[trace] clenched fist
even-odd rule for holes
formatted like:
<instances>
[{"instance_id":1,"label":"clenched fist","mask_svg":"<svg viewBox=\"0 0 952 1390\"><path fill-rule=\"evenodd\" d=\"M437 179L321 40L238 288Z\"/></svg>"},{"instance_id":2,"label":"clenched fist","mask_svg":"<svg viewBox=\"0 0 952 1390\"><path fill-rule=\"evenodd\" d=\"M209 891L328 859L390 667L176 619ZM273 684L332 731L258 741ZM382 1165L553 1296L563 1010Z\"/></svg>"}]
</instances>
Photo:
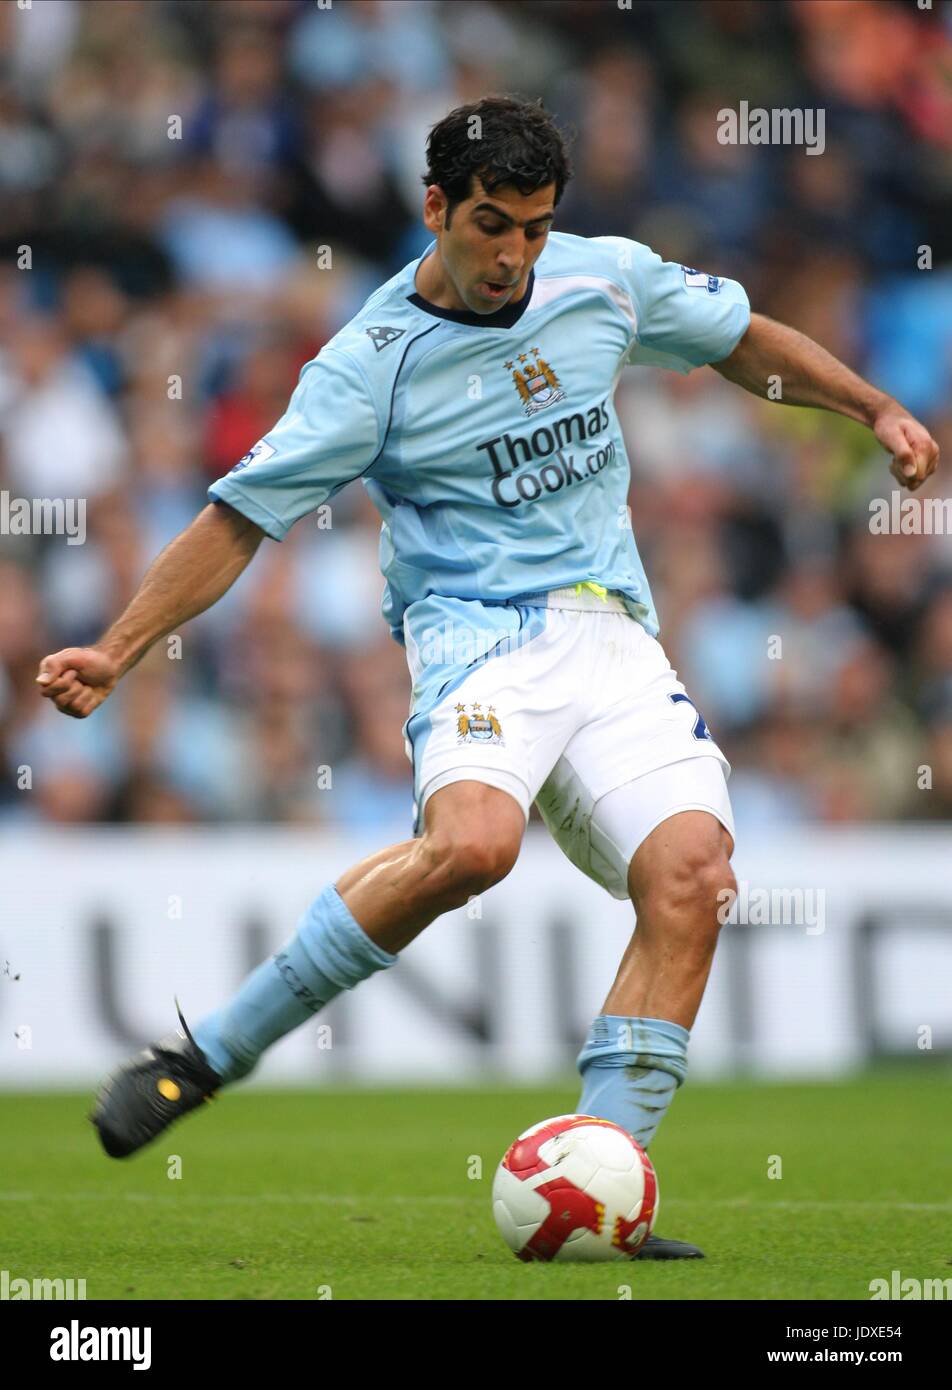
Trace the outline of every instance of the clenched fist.
<instances>
[{"instance_id":1,"label":"clenched fist","mask_svg":"<svg viewBox=\"0 0 952 1390\"><path fill-rule=\"evenodd\" d=\"M901 485L911 491L917 490L935 471L939 458L939 446L925 427L896 402L891 402L877 417L873 426L877 441L893 455L889 470Z\"/></svg>"},{"instance_id":2,"label":"clenched fist","mask_svg":"<svg viewBox=\"0 0 952 1390\"><path fill-rule=\"evenodd\" d=\"M105 700L116 686L121 674L119 663L115 658L95 647L83 648L67 648L46 657L41 661L36 681L43 696L52 700L61 712L75 718L85 718Z\"/></svg>"}]
</instances>

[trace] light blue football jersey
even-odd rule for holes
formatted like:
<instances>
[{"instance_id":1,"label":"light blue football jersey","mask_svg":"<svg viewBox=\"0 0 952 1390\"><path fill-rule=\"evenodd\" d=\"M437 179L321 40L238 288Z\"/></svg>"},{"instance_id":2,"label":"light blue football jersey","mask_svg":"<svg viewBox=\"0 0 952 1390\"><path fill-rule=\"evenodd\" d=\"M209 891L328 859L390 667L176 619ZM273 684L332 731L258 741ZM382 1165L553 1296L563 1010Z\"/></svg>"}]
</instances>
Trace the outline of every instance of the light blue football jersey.
<instances>
[{"instance_id":1,"label":"light blue football jersey","mask_svg":"<svg viewBox=\"0 0 952 1390\"><path fill-rule=\"evenodd\" d=\"M431 682L422 668L442 668L437 684L446 691L446 664L465 669L537 621L518 611L528 596L589 580L621 593L631 614L654 636L659 625L627 512L630 467L612 397L621 370L628 364L661 365L681 372L728 357L749 325L749 304L743 288L734 281L665 261L641 243L619 237L586 238L552 231L533 269L523 299L488 315L437 308L415 292L415 272L436 243L379 289L303 370L285 415L228 474L211 485L208 496L229 503L277 541L349 481L361 478L383 519L379 558L386 583L382 611L394 637L408 648L416 699ZM468 648L434 642L435 662L420 657L428 637L455 624L467 633Z\"/></svg>"}]
</instances>

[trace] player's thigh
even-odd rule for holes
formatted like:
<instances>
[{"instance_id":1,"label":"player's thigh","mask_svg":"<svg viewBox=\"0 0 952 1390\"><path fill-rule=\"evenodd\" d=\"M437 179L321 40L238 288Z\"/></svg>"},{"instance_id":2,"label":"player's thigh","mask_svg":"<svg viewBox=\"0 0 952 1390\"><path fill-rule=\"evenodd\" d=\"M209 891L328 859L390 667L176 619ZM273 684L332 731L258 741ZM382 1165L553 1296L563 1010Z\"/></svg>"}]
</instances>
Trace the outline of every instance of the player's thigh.
<instances>
[{"instance_id":1,"label":"player's thigh","mask_svg":"<svg viewBox=\"0 0 952 1390\"><path fill-rule=\"evenodd\" d=\"M524 827L535 795L579 724L583 683L573 654L579 639L578 614L556 610L545 614L545 626L540 636L519 650L482 662L451 683L432 708L412 714L406 726L407 749L414 771L414 828L417 835L427 823L428 804L457 783L477 783L508 795L520 805ZM492 824L473 822L474 833L492 833Z\"/></svg>"},{"instance_id":2,"label":"player's thigh","mask_svg":"<svg viewBox=\"0 0 952 1390\"><path fill-rule=\"evenodd\" d=\"M634 622L621 622L611 637L615 658L598 690L590 716L572 736L535 801L549 831L572 862L617 898L628 898L628 867L636 850L658 824L682 807L699 806L728 822L731 816L724 778L730 767L657 640Z\"/></svg>"},{"instance_id":3,"label":"player's thigh","mask_svg":"<svg viewBox=\"0 0 952 1390\"><path fill-rule=\"evenodd\" d=\"M702 716L670 664L660 643L631 619L618 630L613 641L619 655L592 703L591 715L577 729L563 751L564 760L587 790L594 804L616 788L654 771L694 758L713 757L729 772L729 765Z\"/></svg>"},{"instance_id":4,"label":"player's thigh","mask_svg":"<svg viewBox=\"0 0 952 1390\"><path fill-rule=\"evenodd\" d=\"M644 903L684 904L710 897L734 886L729 864L734 845L734 825L725 775L721 764L711 756L691 759L656 770L614 790L599 801L593 820L593 833L620 872L625 871L628 894L637 907Z\"/></svg>"},{"instance_id":5,"label":"player's thigh","mask_svg":"<svg viewBox=\"0 0 952 1390\"><path fill-rule=\"evenodd\" d=\"M674 843L674 857L680 851L683 864L705 863L719 856L724 845L729 855L733 847L733 820L724 769L717 757L695 756L646 772L597 797L579 772L562 759L537 803L552 836L565 854L579 869L618 899L631 897L633 883L652 882L659 857L650 853L651 843ZM673 834L659 835L660 826L676 827ZM647 863L643 874L641 850L647 846ZM701 817L681 816L681 812L702 812ZM689 843L693 825L694 841Z\"/></svg>"}]
</instances>

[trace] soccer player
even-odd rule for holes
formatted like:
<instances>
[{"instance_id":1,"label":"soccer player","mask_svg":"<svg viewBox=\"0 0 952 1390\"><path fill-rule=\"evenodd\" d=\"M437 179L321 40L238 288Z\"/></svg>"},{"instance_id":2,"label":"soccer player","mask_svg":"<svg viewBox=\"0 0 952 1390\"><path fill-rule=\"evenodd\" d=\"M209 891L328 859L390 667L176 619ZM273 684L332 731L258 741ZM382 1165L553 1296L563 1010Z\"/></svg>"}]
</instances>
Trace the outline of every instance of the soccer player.
<instances>
[{"instance_id":1,"label":"soccer player","mask_svg":"<svg viewBox=\"0 0 952 1390\"><path fill-rule=\"evenodd\" d=\"M892 473L908 489L918 488L935 469L939 450L925 427L800 332L750 312L745 291L730 279L663 261L645 246L620 236L582 238L550 230L571 169L559 130L538 104L495 95L453 110L430 133L423 217L434 238L427 251L380 288L303 370L285 415L209 492L211 503L156 559L127 609L94 646L46 656L37 679L45 696L74 718L88 717L152 645L218 600L248 565L265 536L275 541L352 479L361 478L382 516L383 616L408 656L413 695L403 735L414 778L414 836L351 867L319 894L280 953L259 966L221 1009L131 1058L103 1083L92 1116L107 1154L128 1156L223 1086L248 1074L267 1047L378 970L387 969L427 924L503 879L516 862L532 802L568 859L611 894L635 905L638 926L577 1060L583 1081L577 1111L613 1120L648 1146L686 1070L688 1040L710 969L718 933L717 896L734 885L726 760L664 655L649 587L627 518L629 466L612 396L623 366L644 363L686 372L705 365L761 397L776 374L785 403L831 409L864 423L893 458ZM637 1258L699 1257L695 1246L654 1236Z\"/></svg>"}]
</instances>

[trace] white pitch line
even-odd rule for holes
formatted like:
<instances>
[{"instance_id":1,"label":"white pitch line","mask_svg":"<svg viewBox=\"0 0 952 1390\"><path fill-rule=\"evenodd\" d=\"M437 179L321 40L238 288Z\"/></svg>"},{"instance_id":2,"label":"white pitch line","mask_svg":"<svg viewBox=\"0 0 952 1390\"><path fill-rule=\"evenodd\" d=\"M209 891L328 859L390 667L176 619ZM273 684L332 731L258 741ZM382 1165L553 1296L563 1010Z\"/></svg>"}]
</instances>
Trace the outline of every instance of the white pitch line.
<instances>
[{"instance_id":1,"label":"white pitch line","mask_svg":"<svg viewBox=\"0 0 952 1390\"><path fill-rule=\"evenodd\" d=\"M124 1200L129 1202L200 1203L204 1205L254 1203L319 1203L365 1205L379 1202L412 1204L423 1203L452 1204L474 1204L482 1199L478 1196L468 1197L423 1195L419 1196L388 1194L384 1197L370 1193L366 1197L325 1193L283 1194L276 1193L246 1194L204 1194L173 1192L163 1193L105 1193L100 1191L71 1193L27 1193L15 1192L0 1192L0 1202L23 1202L70 1201L89 1202L104 1201L113 1202Z\"/></svg>"},{"instance_id":2,"label":"white pitch line","mask_svg":"<svg viewBox=\"0 0 952 1390\"><path fill-rule=\"evenodd\" d=\"M924 1211L952 1211L952 1202L926 1203L891 1201L887 1198L876 1200L843 1199L838 1201L785 1199L767 1200L739 1198L725 1199L675 1199L667 1200L666 1206L695 1206L764 1211L775 1209L784 1210L853 1210Z\"/></svg>"},{"instance_id":3,"label":"white pitch line","mask_svg":"<svg viewBox=\"0 0 952 1390\"><path fill-rule=\"evenodd\" d=\"M160 1193L123 1193L88 1192L48 1194L11 1191L0 1193L0 1202L17 1202L72 1201L87 1202L123 1200L133 1202L195 1203L204 1205L325 1203L364 1206L371 1204L406 1204L473 1205L484 1200L485 1192L469 1197L455 1196L392 1194L343 1195L326 1193L200 1194L178 1192ZM665 1210L676 1207L722 1208L760 1213L773 1210L864 1211L952 1212L952 1202L926 1203L852 1200L832 1201L797 1200L703 1199L672 1198L663 1203Z\"/></svg>"}]
</instances>

